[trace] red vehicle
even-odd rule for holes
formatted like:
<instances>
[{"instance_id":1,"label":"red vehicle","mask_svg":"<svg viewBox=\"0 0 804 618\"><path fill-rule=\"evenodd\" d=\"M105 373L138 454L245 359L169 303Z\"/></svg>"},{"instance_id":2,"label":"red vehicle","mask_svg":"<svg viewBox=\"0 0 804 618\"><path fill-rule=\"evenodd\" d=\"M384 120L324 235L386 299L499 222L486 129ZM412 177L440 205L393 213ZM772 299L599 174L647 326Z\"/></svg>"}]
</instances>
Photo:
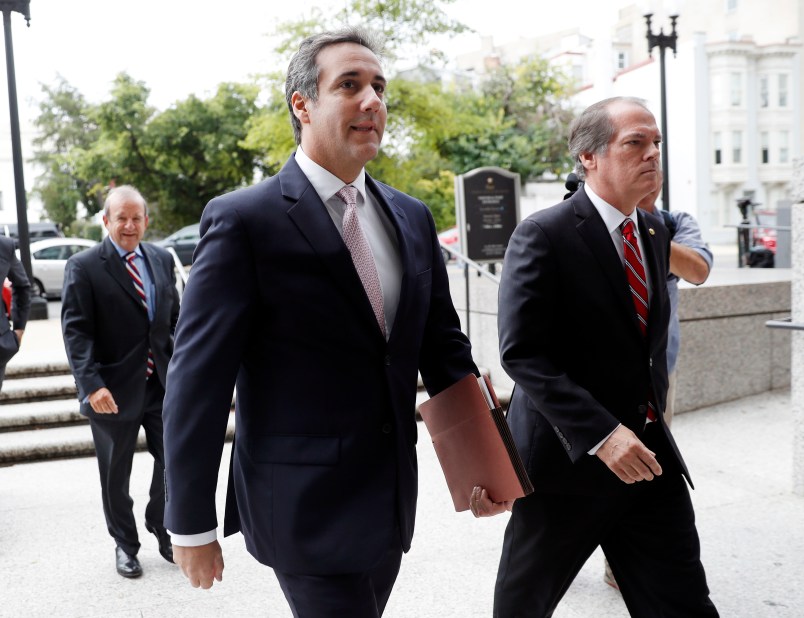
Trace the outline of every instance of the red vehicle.
<instances>
[{"instance_id":1,"label":"red vehicle","mask_svg":"<svg viewBox=\"0 0 804 618\"><path fill-rule=\"evenodd\" d=\"M752 229L752 247L758 247L765 248L771 251L775 254L777 242L777 230L773 227L776 223L776 212L768 210L755 210L754 213L757 226L771 226L769 227L759 227Z\"/></svg>"},{"instance_id":2,"label":"red vehicle","mask_svg":"<svg viewBox=\"0 0 804 618\"><path fill-rule=\"evenodd\" d=\"M445 245L459 252L460 250L459 234L456 225L439 233L438 236L441 245ZM444 257L444 261L448 262L455 259L453 255L442 247L442 252Z\"/></svg>"},{"instance_id":3,"label":"red vehicle","mask_svg":"<svg viewBox=\"0 0 804 618\"><path fill-rule=\"evenodd\" d=\"M11 287L12 285L10 280L6 278L3 285L2 290L2 300L5 307L6 315L10 318L11 311L12 295Z\"/></svg>"}]
</instances>

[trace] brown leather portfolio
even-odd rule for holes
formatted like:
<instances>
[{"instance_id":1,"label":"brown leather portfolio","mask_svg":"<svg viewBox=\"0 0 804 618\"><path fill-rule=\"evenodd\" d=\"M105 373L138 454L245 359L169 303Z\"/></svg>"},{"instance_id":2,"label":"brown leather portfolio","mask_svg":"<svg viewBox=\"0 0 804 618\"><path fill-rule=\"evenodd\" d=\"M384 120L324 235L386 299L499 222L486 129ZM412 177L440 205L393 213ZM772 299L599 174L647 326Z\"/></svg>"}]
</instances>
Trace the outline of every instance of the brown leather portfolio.
<instances>
[{"instance_id":1,"label":"brown leather portfolio","mask_svg":"<svg viewBox=\"0 0 804 618\"><path fill-rule=\"evenodd\" d=\"M488 378L471 374L420 405L420 412L430 435L449 488L456 511L468 510L471 493L475 486L485 487L494 503L522 497L532 492L533 488L514 444L507 422Z\"/></svg>"}]
</instances>

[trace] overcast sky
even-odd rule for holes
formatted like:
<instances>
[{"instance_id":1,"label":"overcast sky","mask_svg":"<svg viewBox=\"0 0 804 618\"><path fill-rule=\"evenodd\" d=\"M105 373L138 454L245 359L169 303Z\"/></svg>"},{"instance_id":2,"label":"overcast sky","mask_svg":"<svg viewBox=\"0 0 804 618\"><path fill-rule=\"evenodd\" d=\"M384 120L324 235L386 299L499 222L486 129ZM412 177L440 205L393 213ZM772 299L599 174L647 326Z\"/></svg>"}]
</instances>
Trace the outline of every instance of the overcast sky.
<instances>
[{"instance_id":1,"label":"overcast sky","mask_svg":"<svg viewBox=\"0 0 804 618\"><path fill-rule=\"evenodd\" d=\"M151 104L161 108L192 93L203 95L213 92L219 82L245 80L252 74L280 68L271 54L272 44L267 36L278 22L299 16L308 4L265 0L31 0L31 27L26 29L24 18L18 13L11 14L18 93L21 115L29 117L37 113L32 101L41 95L40 83L53 83L59 73L91 101L103 101L116 74L125 71L151 88ZM492 34L498 43L524 36L532 36L580 25L590 28L613 22L616 6L628 4L627 0L574 0L571 14L557 2L510 0L457 0L449 9L450 13L479 32L451 42L448 51L458 53L478 48L480 34ZM334 6L345 0L319 0L318 6Z\"/></svg>"}]
</instances>

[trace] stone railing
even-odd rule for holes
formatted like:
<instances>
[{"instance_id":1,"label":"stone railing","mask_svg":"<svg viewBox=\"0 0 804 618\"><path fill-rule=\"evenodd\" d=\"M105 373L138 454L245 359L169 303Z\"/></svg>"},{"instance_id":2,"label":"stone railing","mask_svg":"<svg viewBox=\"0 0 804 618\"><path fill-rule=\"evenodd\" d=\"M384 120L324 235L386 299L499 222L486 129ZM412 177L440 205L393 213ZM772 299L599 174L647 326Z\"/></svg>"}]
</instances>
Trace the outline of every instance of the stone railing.
<instances>
[{"instance_id":1,"label":"stone railing","mask_svg":"<svg viewBox=\"0 0 804 618\"><path fill-rule=\"evenodd\" d=\"M680 413L790 385L790 334L767 328L766 321L791 316L791 271L787 269L752 269L720 268L716 266L708 281L699 287L682 284L680 291L681 348L678 364L678 381L675 412ZM470 332L475 360L481 366L488 368L495 385L511 389L512 383L499 364L497 329L497 286L491 282L471 275L469 300L470 310ZM466 319L466 295L464 277L452 270L452 295L465 329Z\"/></svg>"}]
</instances>

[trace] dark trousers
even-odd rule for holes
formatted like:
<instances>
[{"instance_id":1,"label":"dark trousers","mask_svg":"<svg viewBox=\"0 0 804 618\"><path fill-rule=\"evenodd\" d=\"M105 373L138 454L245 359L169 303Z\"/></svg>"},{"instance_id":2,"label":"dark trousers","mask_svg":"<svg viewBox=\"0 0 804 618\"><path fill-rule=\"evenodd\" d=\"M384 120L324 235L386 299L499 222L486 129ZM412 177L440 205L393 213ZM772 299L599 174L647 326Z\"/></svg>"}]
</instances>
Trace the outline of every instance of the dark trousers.
<instances>
[{"instance_id":1,"label":"dark trousers","mask_svg":"<svg viewBox=\"0 0 804 618\"><path fill-rule=\"evenodd\" d=\"M327 575L322 576L290 574L274 571L295 618L379 618L383 613L401 565L402 551L401 546L389 550L383 560L370 571L362 573Z\"/></svg>"},{"instance_id":2,"label":"dark trousers","mask_svg":"<svg viewBox=\"0 0 804 618\"><path fill-rule=\"evenodd\" d=\"M621 591L630 615L642 618L680 618L717 617L718 613L710 599L704 571L700 558L700 546L688 490L683 477L675 473L666 473L652 481L642 481L624 496L611 497L547 494L534 494L516 501L505 533L502 555L495 589L494 616L498 618L534 617L549 618L577 574L598 545L602 546Z\"/></svg>"},{"instance_id":3,"label":"dark trousers","mask_svg":"<svg viewBox=\"0 0 804 618\"><path fill-rule=\"evenodd\" d=\"M145 522L162 528L165 504L162 405L164 391L158 379L149 379L147 385L143 415L140 421L122 421L115 418L92 418L90 421L100 474L103 508L109 533L127 554L136 555L140 547L133 509L133 501L129 493L130 475L140 426L144 427L147 447L154 459L154 463L148 503L145 512Z\"/></svg>"}]
</instances>

